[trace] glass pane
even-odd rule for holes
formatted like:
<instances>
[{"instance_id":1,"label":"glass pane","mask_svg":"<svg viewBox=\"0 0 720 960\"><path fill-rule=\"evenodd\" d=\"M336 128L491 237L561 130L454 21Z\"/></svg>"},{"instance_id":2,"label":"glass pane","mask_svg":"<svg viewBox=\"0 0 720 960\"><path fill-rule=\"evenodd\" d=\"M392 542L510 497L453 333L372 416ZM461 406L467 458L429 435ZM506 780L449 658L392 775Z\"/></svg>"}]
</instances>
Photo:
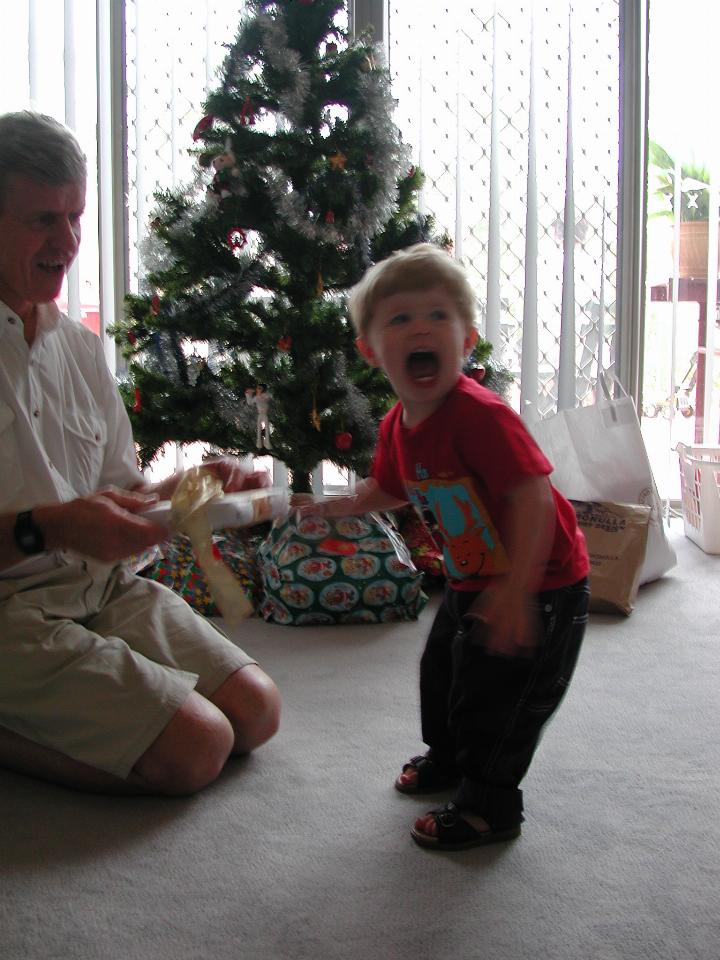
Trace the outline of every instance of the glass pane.
<instances>
[{"instance_id":1,"label":"glass pane","mask_svg":"<svg viewBox=\"0 0 720 960\"><path fill-rule=\"evenodd\" d=\"M564 2L534 5L513 0L479 3L463 0L451 5L421 0L389 0L390 65L398 107L395 119L427 179L423 197L424 207L454 241L456 255L464 260L484 313L490 297L488 290L492 161L498 163L500 307L501 359L520 383L526 275L529 146L530 142L529 105L531 76L535 98L534 156L537 164L538 349L539 411L544 415L555 411L557 399L561 309L563 298L564 227L568 130L569 72L572 76L574 230L569 234L574 245L575 401L592 403L599 364L610 370L614 361L619 101L619 3L615 0L584 4ZM493 132L492 92L498 101ZM536 62L531 72L531 48Z\"/></svg>"},{"instance_id":2,"label":"glass pane","mask_svg":"<svg viewBox=\"0 0 720 960\"><path fill-rule=\"evenodd\" d=\"M669 0L654 0L650 5L649 84L649 138L646 302L642 420L643 434L661 495L675 501L681 496L676 445L718 444L720 365L717 332L718 279L717 252L718 220L718 126L707 115L707 100L701 92L714 89L717 57L718 11L703 0L688 0L679 18L677 5Z\"/></svg>"}]
</instances>

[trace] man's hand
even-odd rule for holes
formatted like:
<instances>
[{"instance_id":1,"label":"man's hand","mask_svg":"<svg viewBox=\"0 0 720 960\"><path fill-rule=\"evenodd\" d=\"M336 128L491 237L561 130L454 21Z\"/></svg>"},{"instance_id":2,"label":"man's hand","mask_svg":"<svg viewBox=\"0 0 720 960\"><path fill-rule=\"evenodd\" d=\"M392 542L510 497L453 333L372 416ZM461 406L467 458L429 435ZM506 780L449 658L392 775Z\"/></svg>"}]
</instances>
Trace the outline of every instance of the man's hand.
<instances>
[{"instance_id":1,"label":"man's hand","mask_svg":"<svg viewBox=\"0 0 720 960\"><path fill-rule=\"evenodd\" d=\"M265 471L258 471L248 472L243 469L237 459L229 457L223 457L202 462L202 466L210 472L222 482L224 492L228 493L269 487L271 483L269 473Z\"/></svg>"},{"instance_id":2,"label":"man's hand","mask_svg":"<svg viewBox=\"0 0 720 960\"><path fill-rule=\"evenodd\" d=\"M201 466L222 482L224 492L228 493L269 487L271 483L268 471L258 471L248 472L241 467L240 463L236 458L228 457L221 457L202 462ZM143 494L154 494L161 500L170 500L184 474L182 471L172 475L164 480L153 484L141 484L134 488L135 492Z\"/></svg>"},{"instance_id":3,"label":"man's hand","mask_svg":"<svg viewBox=\"0 0 720 960\"><path fill-rule=\"evenodd\" d=\"M45 533L47 549L65 549L106 562L118 561L170 537L172 532L163 524L142 517L142 511L157 501L156 496L109 487L94 494L65 503L40 508L35 512L39 524Z\"/></svg>"}]
</instances>

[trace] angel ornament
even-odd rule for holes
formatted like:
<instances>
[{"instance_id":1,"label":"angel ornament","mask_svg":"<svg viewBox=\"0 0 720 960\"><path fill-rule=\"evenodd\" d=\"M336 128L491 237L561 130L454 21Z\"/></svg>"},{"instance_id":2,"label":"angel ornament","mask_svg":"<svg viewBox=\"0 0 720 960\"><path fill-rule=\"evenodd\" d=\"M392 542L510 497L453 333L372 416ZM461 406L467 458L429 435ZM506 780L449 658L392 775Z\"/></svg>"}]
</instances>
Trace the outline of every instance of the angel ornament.
<instances>
[{"instance_id":1,"label":"angel ornament","mask_svg":"<svg viewBox=\"0 0 720 960\"><path fill-rule=\"evenodd\" d=\"M255 406L257 410L257 425L256 444L258 448L271 449L270 436L272 430L272 426L269 419L269 408L271 395L264 385L258 385L255 389L249 388L245 391L246 402L251 406Z\"/></svg>"}]
</instances>

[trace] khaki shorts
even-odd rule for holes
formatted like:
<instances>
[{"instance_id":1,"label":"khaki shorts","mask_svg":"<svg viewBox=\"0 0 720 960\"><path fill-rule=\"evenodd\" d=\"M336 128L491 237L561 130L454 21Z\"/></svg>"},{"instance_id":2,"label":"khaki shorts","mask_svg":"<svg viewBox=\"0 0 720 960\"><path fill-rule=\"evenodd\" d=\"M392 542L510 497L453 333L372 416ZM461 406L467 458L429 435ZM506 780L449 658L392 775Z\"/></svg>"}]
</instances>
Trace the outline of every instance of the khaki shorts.
<instances>
[{"instance_id":1,"label":"khaki shorts","mask_svg":"<svg viewBox=\"0 0 720 960\"><path fill-rule=\"evenodd\" d=\"M164 586L129 573L126 569L73 559L69 565L19 580L0 579L0 725L33 741L124 779L194 689L206 697L212 694L230 674L254 661L210 622L193 611L184 600Z\"/></svg>"}]
</instances>

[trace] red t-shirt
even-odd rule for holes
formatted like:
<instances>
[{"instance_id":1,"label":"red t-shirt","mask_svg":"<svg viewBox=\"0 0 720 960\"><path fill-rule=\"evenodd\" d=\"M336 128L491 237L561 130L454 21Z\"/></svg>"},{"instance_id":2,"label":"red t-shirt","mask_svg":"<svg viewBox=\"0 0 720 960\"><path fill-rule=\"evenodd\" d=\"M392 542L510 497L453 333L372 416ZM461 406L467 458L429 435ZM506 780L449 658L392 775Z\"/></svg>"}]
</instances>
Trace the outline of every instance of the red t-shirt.
<instances>
[{"instance_id":1,"label":"red t-shirt","mask_svg":"<svg viewBox=\"0 0 720 960\"><path fill-rule=\"evenodd\" d=\"M507 527L507 495L527 478L549 475L554 470L516 413L499 396L462 374L455 388L432 415L413 428L402 426L402 405L398 402L382 421L371 474L385 492L402 499L410 499L422 512L431 511L442 535L445 572L453 589L476 590L486 587L488 577L508 572L509 562L503 543ZM589 562L584 537L578 526L573 506L553 487L556 510L555 539L538 590L547 590L569 585L589 574Z\"/></svg>"}]
</instances>

